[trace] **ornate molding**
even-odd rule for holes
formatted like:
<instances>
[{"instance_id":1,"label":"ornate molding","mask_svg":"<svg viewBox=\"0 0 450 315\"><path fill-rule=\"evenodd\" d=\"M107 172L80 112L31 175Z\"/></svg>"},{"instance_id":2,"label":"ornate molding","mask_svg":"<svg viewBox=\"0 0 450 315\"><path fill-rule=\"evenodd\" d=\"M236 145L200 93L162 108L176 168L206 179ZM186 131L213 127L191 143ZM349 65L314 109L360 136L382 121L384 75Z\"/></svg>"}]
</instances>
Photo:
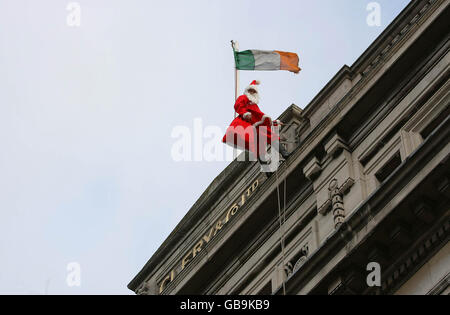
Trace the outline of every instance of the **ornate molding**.
<instances>
[{"instance_id":1,"label":"ornate molding","mask_svg":"<svg viewBox=\"0 0 450 315\"><path fill-rule=\"evenodd\" d=\"M334 180L330 181L329 188L329 197L318 209L318 213L325 215L327 214L329 210L333 208L333 200L331 190L331 186L335 184L332 183L335 181L337 186L337 179L332 179ZM350 188L354 185L355 181L351 178L347 178L347 179L334 193L341 196L341 198L349 192Z\"/></svg>"},{"instance_id":2,"label":"ornate molding","mask_svg":"<svg viewBox=\"0 0 450 315\"><path fill-rule=\"evenodd\" d=\"M377 293L380 294L389 294L393 292L407 280L409 275L421 266L421 262L427 259L428 257L439 244L445 244L448 240L450 229L450 223L447 219L442 225L426 238L412 251L403 259L403 261L390 271L383 281L381 287Z\"/></svg>"},{"instance_id":3,"label":"ornate molding","mask_svg":"<svg viewBox=\"0 0 450 315\"><path fill-rule=\"evenodd\" d=\"M331 204L333 215L336 230L344 221L345 219L345 211L343 201L343 195L340 191L338 185L338 183L336 179L334 179L330 182L329 187L329 195L331 200Z\"/></svg>"},{"instance_id":4,"label":"ornate molding","mask_svg":"<svg viewBox=\"0 0 450 315\"><path fill-rule=\"evenodd\" d=\"M387 55L392 51L393 47L401 41L409 32L412 27L416 25L421 18L428 10L437 0L428 0L427 2L415 16L397 33L392 36L392 40L386 44L384 49L375 57L369 65L367 65L365 69L361 72L362 76L367 76L374 69L383 61L385 60Z\"/></svg>"},{"instance_id":5,"label":"ornate molding","mask_svg":"<svg viewBox=\"0 0 450 315\"><path fill-rule=\"evenodd\" d=\"M307 242L305 245L303 245L299 253L290 261L285 264L284 269L287 278L298 270L300 267L306 260L309 254L309 247Z\"/></svg>"},{"instance_id":6,"label":"ornate molding","mask_svg":"<svg viewBox=\"0 0 450 315\"><path fill-rule=\"evenodd\" d=\"M144 282L135 290L135 292L138 295L151 295L152 293L152 287L148 281Z\"/></svg>"}]
</instances>

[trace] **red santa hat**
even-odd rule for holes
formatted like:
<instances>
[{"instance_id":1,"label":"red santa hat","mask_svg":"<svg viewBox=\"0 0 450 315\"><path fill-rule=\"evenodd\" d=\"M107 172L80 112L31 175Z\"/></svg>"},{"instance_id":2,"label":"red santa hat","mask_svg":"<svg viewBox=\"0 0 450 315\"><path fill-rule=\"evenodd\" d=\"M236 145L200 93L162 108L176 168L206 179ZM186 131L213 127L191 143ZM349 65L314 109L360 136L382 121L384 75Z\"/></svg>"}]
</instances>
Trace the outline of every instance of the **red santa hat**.
<instances>
[{"instance_id":1,"label":"red santa hat","mask_svg":"<svg viewBox=\"0 0 450 315\"><path fill-rule=\"evenodd\" d=\"M246 92L251 89L255 90L258 94L259 93L258 89L258 85L260 85L260 81L258 80L253 80L250 84L250 85L246 87L245 92Z\"/></svg>"}]
</instances>

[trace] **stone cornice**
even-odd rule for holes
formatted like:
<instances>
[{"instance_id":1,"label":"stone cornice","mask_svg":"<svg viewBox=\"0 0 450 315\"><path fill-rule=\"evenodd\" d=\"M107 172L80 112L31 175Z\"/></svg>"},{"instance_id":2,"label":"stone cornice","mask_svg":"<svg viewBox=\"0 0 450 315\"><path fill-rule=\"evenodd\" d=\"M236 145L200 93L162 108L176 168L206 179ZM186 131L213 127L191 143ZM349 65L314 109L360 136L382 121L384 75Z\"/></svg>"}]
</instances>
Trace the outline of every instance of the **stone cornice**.
<instances>
[{"instance_id":1,"label":"stone cornice","mask_svg":"<svg viewBox=\"0 0 450 315\"><path fill-rule=\"evenodd\" d=\"M379 290L374 290L376 294L392 294L413 274L426 262L429 258L448 242L450 234L449 210L443 217L432 232L418 240L404 256L394 265L384 272L387 274Z\"/></svg>"},{"instance_id":2,"label":"stone cornice","mask_svg":"<svg viewBox=\"0 0 450 315\"><path fill-rule=\"evenodd\" d=\"M429 0L427 1L412 1L396 18L353 64L351 67L344 65L326 85L303 110L305 118L309 117L322 106L322 102L328 98L346 79L352 80L356 80L358 86L357 90L361 89L361 85L367 83L373 75L379 64L386 60L387 56L391 55L401 47L401 43L404 38L408 36L413 26L417 24L422 17L427 13L432 5L438 5L445 0ZM351 91L347 91L346 96L351 95ZM353 86L350 90L355 90Z\"/></svg>"}]
</instances>

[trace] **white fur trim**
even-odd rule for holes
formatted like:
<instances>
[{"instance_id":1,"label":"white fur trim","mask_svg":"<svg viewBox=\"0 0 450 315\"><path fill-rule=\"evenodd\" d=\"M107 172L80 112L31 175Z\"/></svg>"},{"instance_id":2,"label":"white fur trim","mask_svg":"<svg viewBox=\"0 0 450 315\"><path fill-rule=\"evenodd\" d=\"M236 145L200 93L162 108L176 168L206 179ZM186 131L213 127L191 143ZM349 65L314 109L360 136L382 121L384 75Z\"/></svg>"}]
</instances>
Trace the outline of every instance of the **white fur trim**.
<instances>
[{"instance_id":1,"label":"white fur trim","mask_svg":"<svg viewBox=\"0 0 450 315\"><path fill-rule=\"evenodd\" d=\"M253 95L251 93L250 94L246 88L244 95L246 95L249 100L253 103L258 104L259 102L259 94L257 90L257 93Z\"/></svg>"},{"instance_id":2,"label":"white fur trim","mask_svg":"<svg viewBox=\"0 0 450 315\"><path fill-rule=\"evenodd\" d=\"M246 87L245 91L249 90L251 88L257 91L258 93L258 84L259 86L261 82L259 80L255 80L256 82L256 84L251 84Z\"/></svg>"},{"instance_id":3,"label":"white fur trim","mask_svg":"<svg viewBox=\"0 0 450 315\"><path fill-rule=\"evenodd\" d=\"M272 122L271 118L269 116L265 115L263 115L260 121L257 122L252 125L256 127L257 127L262 124L263 124L266 119L268 119Z\"/></svg>"}]
</instances>

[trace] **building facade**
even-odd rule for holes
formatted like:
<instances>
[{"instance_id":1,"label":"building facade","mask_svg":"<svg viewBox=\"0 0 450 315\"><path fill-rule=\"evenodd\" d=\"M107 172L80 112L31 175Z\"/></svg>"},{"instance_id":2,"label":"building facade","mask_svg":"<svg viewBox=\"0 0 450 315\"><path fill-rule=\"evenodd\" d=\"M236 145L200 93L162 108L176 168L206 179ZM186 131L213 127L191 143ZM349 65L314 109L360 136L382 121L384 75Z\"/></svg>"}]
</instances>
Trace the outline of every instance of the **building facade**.
<instances>
[{"instance_id":1,"label":"building facade","mask_svg":"<svg viewBox=\"0 0 450 315\"><path fill-rule=\"evenodd\" d=\"M291 105L279 118L288 125L282 132L282 137L290 139L286 146L292 153L273 176L266 176L255 162L232 162L210 185L128 287L139 294L450 294L450 266L449 230L450 226L450 109L449 1L441 0L423 0L411 2L351 67L345 65L304 109Z\"/></svg>"}]
</instances>

